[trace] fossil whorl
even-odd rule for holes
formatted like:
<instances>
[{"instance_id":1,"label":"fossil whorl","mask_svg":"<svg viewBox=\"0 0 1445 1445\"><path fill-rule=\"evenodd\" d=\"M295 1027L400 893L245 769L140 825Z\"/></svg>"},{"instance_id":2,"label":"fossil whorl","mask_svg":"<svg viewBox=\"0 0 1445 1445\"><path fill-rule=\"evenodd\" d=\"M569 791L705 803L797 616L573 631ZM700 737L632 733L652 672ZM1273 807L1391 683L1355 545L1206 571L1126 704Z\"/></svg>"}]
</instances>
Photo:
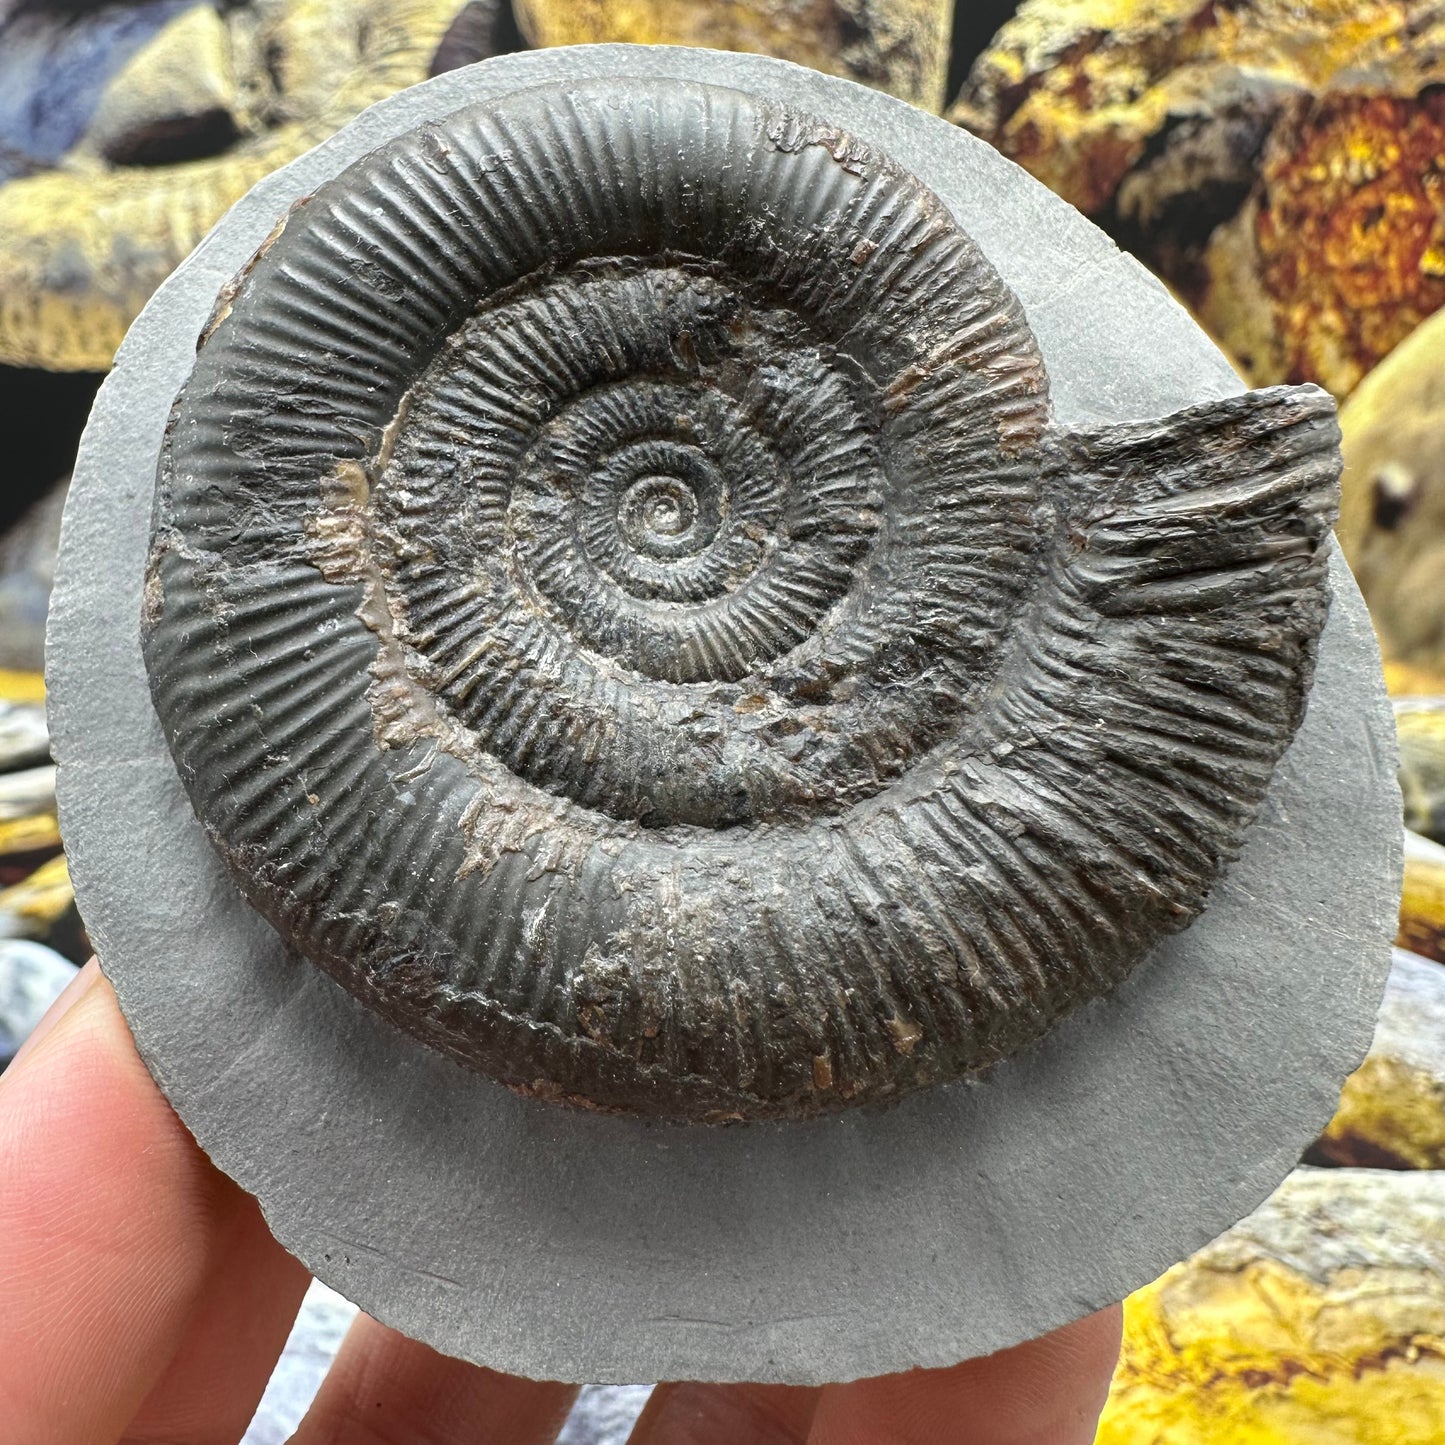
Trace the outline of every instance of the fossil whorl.
<instances>
[{"instance_id":1,"label":"fossil whorl","mask_svg":"<svg viewBox=\"0 0 1445 1445\"><path fill-rule=\"evenodd\" d=\"M937 197L879 150L780 103L705 85L639 80L536 88L475 105L403 136L349 168L302 205L223 297L174 411L161 461L142 637L158 712L197 813L245 893L291 944L380 1014L455 1058L528 1093L693 1120L794 1116L880 1098L987 1067L1118 982L1161 935L1189 924L1234 853L1302 713L1326 602L1325 558L1338 464L1332 402L1313 387L1254 393L1161 419L1086 433L1051 424L1044 364L1017 301Z\"/></svg>"}]
</instances>

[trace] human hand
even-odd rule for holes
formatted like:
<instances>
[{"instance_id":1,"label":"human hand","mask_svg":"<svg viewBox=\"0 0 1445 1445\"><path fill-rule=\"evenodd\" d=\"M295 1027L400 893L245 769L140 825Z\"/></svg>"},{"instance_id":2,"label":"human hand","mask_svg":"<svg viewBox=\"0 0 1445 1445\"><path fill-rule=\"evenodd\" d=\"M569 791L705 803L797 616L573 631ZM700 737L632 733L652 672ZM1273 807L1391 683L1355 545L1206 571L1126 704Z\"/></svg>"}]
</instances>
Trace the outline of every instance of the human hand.
<instances>
[{"instance_id":1,"label":"human hand","mask_svg":"<svg viewBox=\"0 0 1445 1445\"><path fill-rule=\"evenodd\" d=\"M154 1085L137 1055L112 991L93 961L67 989L0 1080L0 1418L9 1445L234 1445L244 1435L309 1282L306 1270L271 1237L255 1202L211 1165ZM920 1371L819 1388L666 1384L656 1388L631 1437L632 1445L1088 1445L1103 1404L1120 1339L1117 1307L1022 1346L949 1369ZM548 1445L563 1425L576 1388L505 1375L445 1357L359 1315L294 1439L295 1445Z\"/></svg>"}]
</instances>

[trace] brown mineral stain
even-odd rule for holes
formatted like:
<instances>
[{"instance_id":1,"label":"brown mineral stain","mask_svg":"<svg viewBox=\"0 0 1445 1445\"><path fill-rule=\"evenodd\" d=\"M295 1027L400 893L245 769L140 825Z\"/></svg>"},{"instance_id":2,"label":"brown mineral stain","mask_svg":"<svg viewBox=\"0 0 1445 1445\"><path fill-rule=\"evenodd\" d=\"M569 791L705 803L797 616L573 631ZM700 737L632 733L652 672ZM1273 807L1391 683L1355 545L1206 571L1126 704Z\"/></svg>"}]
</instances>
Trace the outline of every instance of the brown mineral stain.
<instances>
[{"instance_id":1,"label":"brown mineral stain","mask_svg":"<svg viewBox=\"0 0 1445 1445\"><path fill-rule=\"evenodd\" d=\"M923 1031L919 1025L896 1015L887 1022L887 1027L892 1038L894 1047L899 1052L906 1055L910 1053L923 1036Z\"/></svg>"},{"instance_id":2,"label":"brown mineral stain","mask_svg":"<svg viewBox=\"0 0 1445 1445\"><path fill-rule=\"evenodd\" d=\"M1331 96L1276 133L1261 173L1262 197L1255 224L1263 284L1274 301L1282 335L1285 378L1292 380L1322 379L1341 395L1445 301L1440 259L1445 253L1445 95L1432 91L1416 98L1356 95Z\"/></svg>"}]
</instances>

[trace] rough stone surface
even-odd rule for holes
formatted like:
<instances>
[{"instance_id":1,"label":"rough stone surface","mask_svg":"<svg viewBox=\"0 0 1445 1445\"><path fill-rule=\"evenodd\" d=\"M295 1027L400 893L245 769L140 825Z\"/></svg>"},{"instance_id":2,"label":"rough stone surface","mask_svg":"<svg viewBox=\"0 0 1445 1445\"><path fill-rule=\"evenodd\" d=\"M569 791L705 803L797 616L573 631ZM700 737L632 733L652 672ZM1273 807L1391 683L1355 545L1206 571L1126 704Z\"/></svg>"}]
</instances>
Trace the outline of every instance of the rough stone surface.
<instances>
[{"instance_id":1,"label":"rough stone surface","mask_svg":"<svg viewBox=\"0 0 1445 1445\"><path fill-rule=\"evenodd\" d=\"M48 1008L78 971L76 966L46 946L32 941L0 938L0 1069L7 1065Z\"/></svg>"},{"instance_id":2,"label":"rough stone surface","mask_svg":"<svg viewBox=\"0 0 1445 1445\"><path fill-rule=\"evenodd\" d=\"M163 290L129 336L81 446L51 622L51 723L62 768L65 828L81 906L151 1071L216 1162L259 1196L273 1229L321 1277L387 1323L453 1354L536 1377L615 1382L668 1378L822 1381L950 1362L1010 1345L1127 1294L1257 1205L1329 1118L1343 1077L1367 1048L1395 921L1399 814L1390 723L1367 619L1341 564L1309 709L1237 863L1194 926L1165 944L1108 999L1089 1006L980 1084L947 1086L833 1119L716 1130L583 1115L515 1096L392 1031L321 974L292 960L228 881L182 791L149 701L137 627L154 470L166 418L215 297L295 198L397 132L490 92L573 75L673 75L783 93L890 151L937 192L1018 294L1051 373L1056 420L1069 426L1127 421L1238 393L1232 372L1163 289L1073 212L994 153L938 120L856 86L759 58L608 48L514 56L440 78L381 107L250 196Z\"/></svg>"},{"instance_id":3,"label":"rough stone surface","mask_svg":"<svg viewBox=\"0 0 1445 1445\"><path fill-rule=\"evenodd\" d=\"M286 1445L315 1396L358 1309L319 1281L313 1279L279 1359L241 1445ZM627 1439L652 1390L651 1384L584 1384L555 1445L627 1445Z\"/></svg>"},{"instance_id":4,"label":"rough stone surface","mask_svg":"<svg viewBox=\"0 0 1445 1445\"><path fill-rule=\"evenodd\" d=\"M1445 1437L1445 1173L1300 1169L1257 1213L1135 1295L1126 1303L1124 1346L1097 1437L1098 1445L1433 1445Z\"/></svg>"},{"instance_id":5,"label":"rough stone surface","mask_svg":"<svg viewBox=\"0 0 1445 1445\"><path fill-rule=\"evenodd\" d=\"M340 1347L344 1335L357 1314L356 1307L319 1282L313 1281L241 1445L285 1445L302 1419ZM626 1445L627 1438L650 1393L651 1385L600 1386L584 1385L557 1441L557 1445Z\"/></svg>"}]
</instances>

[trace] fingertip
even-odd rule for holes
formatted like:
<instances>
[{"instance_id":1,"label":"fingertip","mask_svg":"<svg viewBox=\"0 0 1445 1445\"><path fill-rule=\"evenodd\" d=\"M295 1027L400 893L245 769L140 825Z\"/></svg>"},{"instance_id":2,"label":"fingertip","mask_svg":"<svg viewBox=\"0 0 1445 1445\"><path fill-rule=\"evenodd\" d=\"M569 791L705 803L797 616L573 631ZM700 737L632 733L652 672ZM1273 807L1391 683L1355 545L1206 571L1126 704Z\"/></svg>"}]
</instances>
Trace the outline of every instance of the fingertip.
<instances>
[{"instance_id":1,"label":"fingertip","mask_svg":"<svg viewBox=\"0 0 1445 1445\"><path fill-rule=\"evenodd\" d=\"M552 1445L578 1393L578 1386L524 1379L445 1356L361 1314L352 1325L312 1405L291 1440L291 1445L350 1445L363 1439L373 1445Z\"/></svg>"},{"instance_id":2,"label":"fingertip","mask_svg":"<svg viewBox=\"0 0 1445 1445\"><path fill-rule=\"evenodd\" d=\"M1016 1347L945 1369L919 1370L824 1388L808 1445L953 1445L962 1438L974 1445L1091 1445L1120 1349L1122 1310L1116 1305Z\"/></svg>"},{"instance_id":3,"label":"fingertip","mask_svg":"<svg viewBox=\"0 0 1445 1445\"><path fill-rule=\"evenodd\" d=\"M819 1390L809 1387L748 1384L721 1385L693 1383L661 1383L654 1388L628 1439L628 1445L713 1445L717 1442L747 1441L749 1445L803 1445L807 1441Z\"/></svg>"},{"instance_id":4,"label":"fingertip","mask_svg":"<svg viewBox=\"0 0 1445 1445\"><path fill-rule=\"evenodd\" d=\"M5 1072L5 1076L14 1076L24 1059L36 1049L40 1043L96 982L103 979L97 960L93 956L75 975L51 1004L29 1035L21 1044Z\"/></svg>"}]
</instances>

